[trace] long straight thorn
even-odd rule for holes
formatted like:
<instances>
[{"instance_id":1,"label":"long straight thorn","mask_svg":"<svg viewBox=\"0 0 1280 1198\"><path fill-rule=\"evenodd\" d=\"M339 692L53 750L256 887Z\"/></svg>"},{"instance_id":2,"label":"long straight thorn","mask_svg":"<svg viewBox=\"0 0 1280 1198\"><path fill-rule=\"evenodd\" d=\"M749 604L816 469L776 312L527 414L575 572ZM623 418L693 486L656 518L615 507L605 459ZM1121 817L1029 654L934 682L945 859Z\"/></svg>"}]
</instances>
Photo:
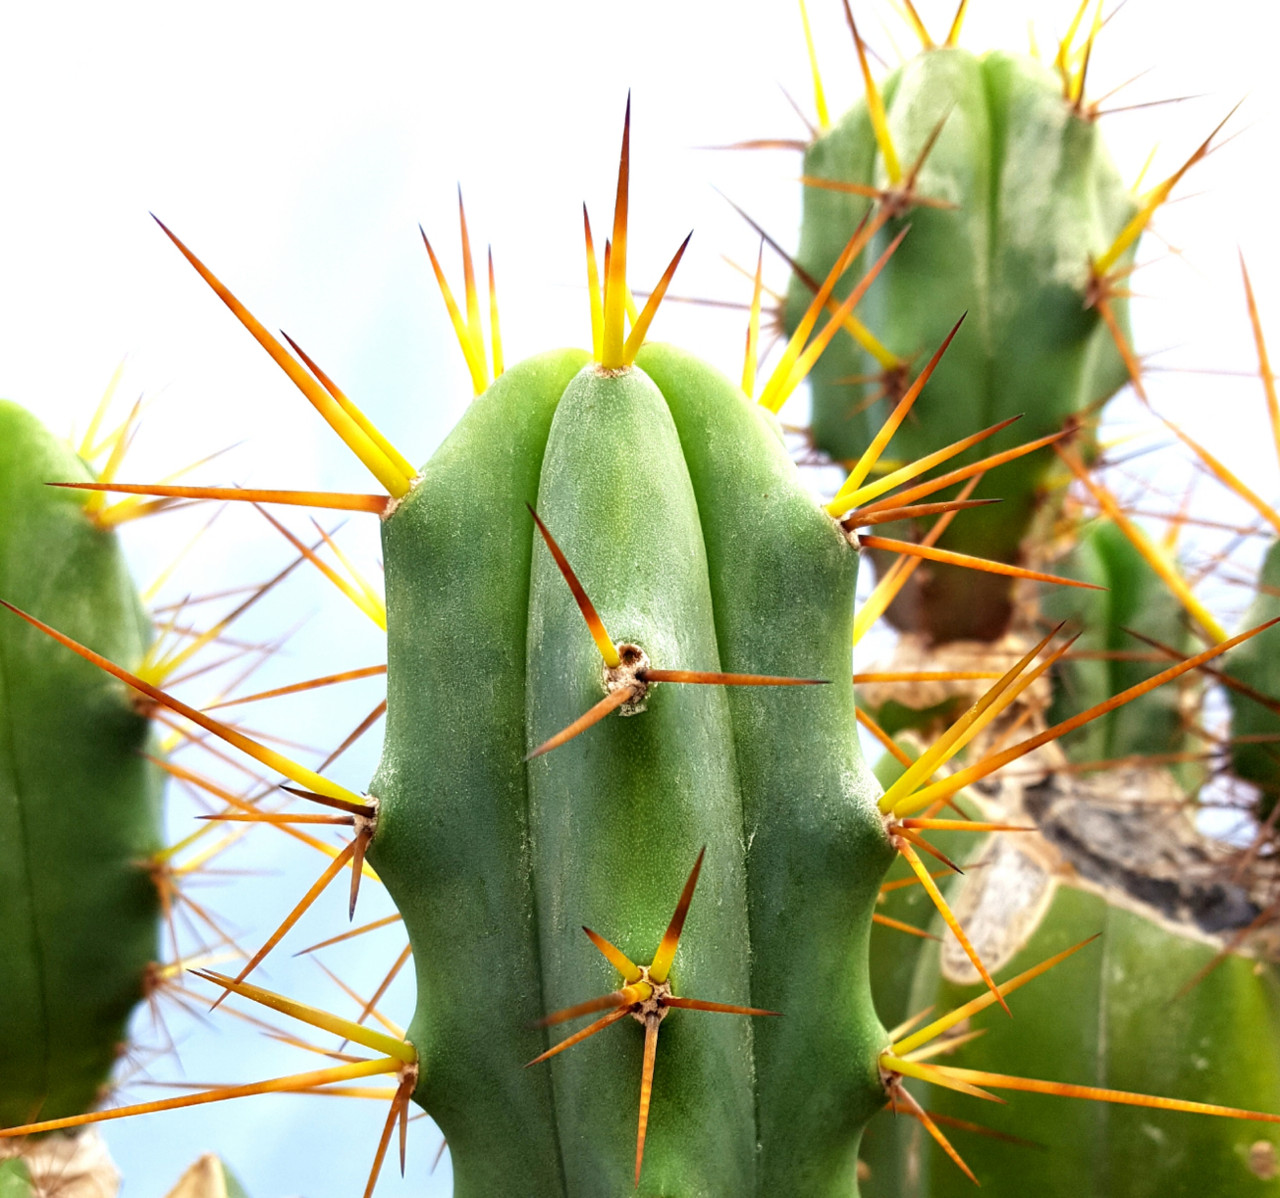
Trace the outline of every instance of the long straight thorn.
<instances>
[{"instance_id":1,"label":"long straight thorn","mask_svg":"<svg viewBox=\"0 0 1280 1198\"><path fill-rule=\"evenodd\" d=\"M153 219L205 281L343 440L395 499L402 497L410 490L412 476L406 477L367 434L241 303L153 213Z\"/></svg>"},{"instance_id":2,"label":"long straight thorn","mask_svg":"<svg viewBox=\"0 0 1280 1198\"><path fill-rule=\"evenodd\" d=\"M157 496L181 499L273 503L383 514L389 503L388 496L323 492L316 492L144 484L50 482L45 485L70 489Z\"/></svg>"},{"instance_id":3,"label":"long straight thorn","mask_svg":"<svg viewBox=\"0 0 1280 1198\"><path fill-rule=\"evenodd\" d=\"M1007 1014L1012 1014L990 974L936 885L911 845L901 836L897 841L897 847L915 873L944 920L959 942L966 955Z\"/></svg>"},{"instance_id":4,"label":"long straight thorn","mask_svg":"<svg viewBox=\"0 0 1280 1198\"><path fill-rule=\"evenodd\" d=\"M754 398L757 366L761 303L763 253L764 243L762 238L759 249L753 287L753 294L748 323L742 380L742 390L748 399Z\"/></svg>"},{"instance_id":5,"label":"long straight thorn","mask_svg":"<svg viewBox=\"0 0 1280 1198\"><path fill-rule=\"evenodd\" d=\"M631 100L628 92L616 191L613 233L608 254L604 292L604 312L603 345L600 365L606 369L620 369L626 364L623 356L626 306L626 271L629 171L629 147Z\"/></svg>"},{"instance_id":6,"label":"long straight thorn","mask_svg":"<svg viewBox=\"0 0 1280 1198\"><path fill-rule=\"evenodd\" d=\"M645 1020L645 1029L635 1166L635 1186L639 1186L651 1098L656 1056L656 1049L660 1020L658 1014L651 1014Z\"/></svg>"},{"instance_id":7,"label":"long straight thorn","mask_svg":"<svg viewBox=\"0 0 1280 1198\"><path fill-rule=\"evenodd\" d=\"M658 983L665 982L672 964L704 859L706 849L703 845L687 879L674 913L649 968L649 976Z\"/></svg>"},{"instance_id":8,"label":"long straight thorn","mask_svg":"<svg viewBox=\"0 0 1280 1198\"><path fill-rule=\"evenodd\" d=\"M531 761L561 746L582 733L601 720L611 712L634 698L636 693L634 688L625 686L613 691L567 727L529 753L523 760Z\"/></svg>"},{"instance_id":9,"label":"long straight thorn","mask_svg":"<svg viewBox=\"0 0 1280 1198\"><path fill-rule=\"evenodd\" d=\"M633 365L636 355L642 346L649 327L667 290L692 236L692 230L684 239L656 286L649 296L644 308L635 322L627 338L622 351L623 363L628 366Z\"/></svg>"},{"instance_id":10,"label":"long straight thorn","mask_svg":"<svg viewBox=\"0 0 1280 1198\"><path fill-rule=\"evenodd\" d=\"M311 771L169 695L9 603L0 599L0 604L76 653L155 701L166 706L249 755L268 767L320 793L358 803L359 796Z\"/></svg>"},{"instance_id":11,"label":"long straight thorn","mask_svg":"<svg viewBox=\"0 0 1280 1198\"><path fill-rule=\"evenodd\" d=\"M564 554L531 504L526 504L555 562L571 591L606 666L615 670L621 663L615 644L608 634L595 608Z\"/></svg>"},{"instance_id":12,"label":"long straight thorn","mask_svg":"<svg viewBox=\"0 0 1280 1198\"><path fill-rule=\"evenodd\" d=\"M869 114L876 142L881 154L891 186L899 184L902 178L902 169L889 131L887 118L882 98L871 72L864 43L858 30L848 0L843 0L845 16L854 40L864 84Z\"/></svg>"}]
</instances>

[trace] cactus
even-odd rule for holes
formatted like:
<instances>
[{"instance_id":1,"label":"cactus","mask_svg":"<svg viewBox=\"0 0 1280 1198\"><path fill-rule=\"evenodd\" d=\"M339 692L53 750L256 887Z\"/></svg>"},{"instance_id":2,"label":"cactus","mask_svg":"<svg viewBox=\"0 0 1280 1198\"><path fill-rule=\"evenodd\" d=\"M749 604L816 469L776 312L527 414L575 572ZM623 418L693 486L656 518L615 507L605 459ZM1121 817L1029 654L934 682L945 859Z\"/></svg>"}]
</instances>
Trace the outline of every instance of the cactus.
<instances>
[{"instance_id":1,"label":"cactus","mask_svg":"<svg viewBox=\"0 0 1280 1198\"><path fill-rule=\"evenodd\" d=\"M397 902L414 948L420 1001L406 1038L379 1033L264 990L244 980L298 917L302 904L235 978L202 971L220 989L288 1013L379 1055L272 1081L168 1100L169 1107L388 1075L396 1082L369 1189L411 1098L437 1117L450 1142L458 1194L500 1194L518 1182L533 1193L855 1193L860 1129L887 1098L913 1111L901 1081L917 1064L896 1058L871 1001L866 948L878 886L897 851L931 894L936 891L919 858L929 830L954 830L920 810L1044 741L1034 737L936 783L930 780L1063 654L1043 641L883 795L859 755L849 666L858 539L804 488L770 417L740 388L685 352L642 341L676 262L626 332L626 134L617 208L602 290L591 255L593 355L559 350L503 371L497 349L490 386L469 262L466 316L446 293L480 394L442 448L418 473L309 359L292 356L175 237L173 241L379 479L389 498L169 487L135 488L160 495L303 503L381 513L387 574L388 722L383 761L365 797L290 761L28 614L27 623L291 779L353 834L320 881L327 885L348 865L357 883L366 854ZM796 350L766 390L779 403L804 375ZM554 1044L544 1028L603 1011L597 1022ZM1031 978L1025 975L997 988L974 953L993 1004ZM1231 641L1164 672L1169 679L1216 657ZM128 1115L128 1108L51 1122L54 1127ZM6 1128L6 1137L53 1127Z\"/></svg>"},{"instance_id":2,"label":"cactus","mask_svg":"<svg viewBox=\"0 0 1280 1198\"><path fill-rule=\"evenodd\" d=\"M864 269L904 227L911 230L842 336L814 369L811 433L817 448L850 465L864 451L905 385L912 358L942 344L958 315L967 315L912 419L898 428L889 450L896 461L911 461L982 426L1022 416L1019 433L1028 440L1078 427L1087 440L1097 410L1131 378L1142 388L1131 349L1124 286L1140 231L1183 173L1208 150L1207 141L1178 172L1139 200L1122 183L1083 91L1096 23L1077 70L1071 46L1080 17L1065 38L1052 69L1027 56L997 51L978 56L958 45L963 4L943 45L935 45L911 12L927 49L876 84L847 0L845 7L866 82L866 98L816 137L804 153L804 218L783 320L791 330L859 221L877 230L862 253ZM889 609L895 624L939 640L996 640L1014 615L1008 580L940 566ZM999 507L954 525L941 540L942 547L1010 562L1023 560L1023 538L1045 519L1046 480L1053 458L1040 454L1002 465L988 473L977 494L1000 497Z\"/></svg>"},{"instance_id":3,"label":"cactus","mask_svg":"<svg viewBox=\"0 0 1280 1198\"><path fill-rule=\"evenodd\" d=\"M0 906L5 926L1 953L6 1015L0 1022L0 1057L4 1062L0 1123L58 1117L88 1110L97 1102L123 1042L128 1015L149 991L151 966L157 960L160 897L149 863L160 846L160 771L141 754L148 746L148 720L128 690L19 622L7 619L0 631L0 723L4 730L0 774ZM44 616L101 653L136 668L151 638L150 624L127 570L117 537L87 512L88 496L43 485L52 478L87 482L92 476L83 462L21 407L4 401L0 413L0 594Z\"/></svg>"}]
</instances>

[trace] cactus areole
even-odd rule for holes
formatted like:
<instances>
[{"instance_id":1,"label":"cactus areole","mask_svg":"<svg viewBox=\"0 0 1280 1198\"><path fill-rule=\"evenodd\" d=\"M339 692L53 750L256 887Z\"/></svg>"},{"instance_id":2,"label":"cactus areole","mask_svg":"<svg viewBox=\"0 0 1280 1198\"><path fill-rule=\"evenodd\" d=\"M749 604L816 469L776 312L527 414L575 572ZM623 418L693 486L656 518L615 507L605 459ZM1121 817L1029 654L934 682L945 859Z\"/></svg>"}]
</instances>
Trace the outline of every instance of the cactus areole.
<instances>
[{"instance_id":1,"label":"cactus areole","mask_svg":"<svg viewBox=\"0 0 1280 1198\"><path fill-rule=\"evenodd\" d=\"M1113 333L1096 303L1105 284L1091 265L1112 246L1136 210L1095 124L1065 99L1056 74L1025 56L947 48L929 49L889 76L882 86L885 132L878 138L870 106L861 101L806 151L804 212L797 262L810 277L823 278L857 224L878 203L890 217L848 272L856 280L905 224L911 230L859 307L860 319L877 340L864 345L845 335L836 339L814 369L812 426L815 443L839 461L854 460L872 440L909 371L902 365L934 351L962 312L966 322L889 451L895 461L907 461L1000 419L1023 414L1015 436L1026 441L1058 431L1072 417L1085 418L1123 385L1128 373L1113 336L1128 334L1125 299L1110 299ZM917 596L895 606L895 622L939 638L996 639L1009 621L1008 583L999 579L943 566ZM1002 497L1002 504L969 521L958 521L941 544L1014 563L1036 508L1047 457L1035 454L992 471L976 494ZM784 320L793 328L813 294L798 275L792 282ZM838 187L874 188L880 201ZM886 164L886 146L900 160Z\"/></svg>"},{"instance_id":2,"label":"cactus areole","mask_svg":"<svg viewBox=\"0 0 1280 1198\"><path fill-rule=\"evenodd\" d=\"M370 789L379 807L370 856L402 911L414 950L419 994L409 1036L420 1056L416 1100L438 1120L449 1142L458 1196L499 1194L514 1183L535 1194L630 1195L644 1035L630 1018L543 1064L521 1068L549 1045L539 1016L619 988L619 975L580 931L587 923L634 961L649 961L691 864L705 845L705 864L668 982L674 994L780 1011L770 1020L676 1010L661 1025L641 1195L851 1194L861 1125L885 1101L876 1060L888 1041L871 1005L866 962L871 906L893 853L874 803L879 790L858 749L848 657L858 553L801 483L770 417L716 372L680 351L654 344L627 370L603 370L578 350L546 354L507 371L477 400L383 524L388 608L388 726L382 763ZM649 685L642 712L611 715L572 741L527 763L521 759L608 694L601 657L525 506L531 504L550 527L613 638L639 646L656 667L829 678L823 687Z\"/></svg>"}]
</instances>

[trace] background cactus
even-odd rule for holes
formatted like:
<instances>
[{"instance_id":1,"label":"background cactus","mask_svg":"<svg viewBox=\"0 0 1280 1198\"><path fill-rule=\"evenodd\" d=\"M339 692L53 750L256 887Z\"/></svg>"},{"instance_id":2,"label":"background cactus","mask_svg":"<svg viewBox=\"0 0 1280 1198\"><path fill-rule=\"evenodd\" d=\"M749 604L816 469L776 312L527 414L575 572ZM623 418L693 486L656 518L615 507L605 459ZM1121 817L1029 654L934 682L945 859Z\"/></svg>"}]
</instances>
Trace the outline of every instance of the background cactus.
<instances>
[{"instance_id":1,"label":"background cactus","mask_svg":"<svg viewBox=\"0 0 1280 1198\"><path fill-rule=\"evenodd\" d=\"M178 303L183 293L183 288L171 278L166 278L164 283L156 286L156 294L164 293L165 303L173 303L175 296L179 297ZM762 37L762 42L767 42L771 41L775 45L787 38L794 38L794 30L791 23L794 18L787 14L786 25L776 37L770 38L767 31L762 32L759 36ZM211 323L207 317L207 312L200 310L200 319L195 319L195 316L188 322L192 329L200 328L200 336L202 347L205 343L205 339L209 333L209 327ZM129 326L129 333L127 334L117 331L113 338L107 331L104 331L104 338L108 339L109 348L109 352L114 355L123 339L126 344L129 338L133 338L132 326ZM685 127L681 127L681 137L687 137L687 140L704 141L708 141L725 140L731 134L723 133L714 133L706 134L702 133L688 134L685 131ZM307 1162L302 1162L297 1160L296 1152L289 1159L289 1168L294 1176L297 1176L298 1172L308 1167ZM207 220L198 219L194 221L189 221L184 217L184 227L188 227L189 224L198 224L203 228L210 229L215 228L219 222L211 218ZM168 1133L162 1134L158 1130L149 1135L148 1153L156 1146L157 1140L164 1139L168 1139ZM458 173L465 175L466 178L471 179L477 178L477 174L459 166L456 168L447 170L449 174ZM281 311L295 311L296 307L289 305L289 301L279 301L270 305ZM370 385L369 381L361 381L360 385L356 389L362 394L370 394L376 384ZM663 62L663 72L666 73L671 69L671 56L665 54L663 55L654 55L655 59L662 58ZM360 380L362 371L355 371L349 370L343 372L343 378ZM256 255L256 248L249 244L244 245L244 256L247 259ZM146 249L141 252L144 257L148 253L156 253L154 246L151 242L145 242ZM402 238L397 238L396 251L397 258L403 256ZM280 1133L279 1137L281 1144L290 1142L288 1133ZM310 1108L308 1108L308 1119L319 1119L324 1116L320 1114L310 1115ZM507 236L504 240L510 243L515 243L521 239ZM407 444L408 441L407 436L398 435L396 439ZM169 1170L170 1177L164 1180L172 1180L172 1176L178 1170ZM733 337L739 337L739 329L735 328L733 331ZM344 1121L357 1116L345 1115L341 1117ZM775 127L781 121L776 118L771 123ZM741 133L742 125L738 124L735 133ZM393 421L402 418L394 415L388 418ZM244 1115L234 1115L232 1119L243 1119ZM1158 51L1152 50L1150 55L1158 57ZM629 75L633 79L639 78L635 72ZM481 191L481 187L474 187L478 196ZM494 192L492 188L485 189L491 196ZM699 220L700 227L705 227L705 221ZM347 313L337 318L341 320L346 319ZM443 224L443 218L434 222L437 224ZM721 359L725 361L731 360L727 355ZM411 266L411 269L417 273L417 266ZM154 202L155 196L151 194L150 199ZM209 1071L206 1066L205 1075L209 1075ZM517 120L520 119L520 114L515 114ZM310 479L315 475L304 475ZM1247 201L1249 197L1245 195L1243 200ZM628 46L627 53L631 52L630 46ZM361 1162L360 1168L364 1167L364 1162ZM637 67L639 67L639 60L636 59ZM694 34L692 40L698 40ZM308 242L308 248L314 243ZM232 338L228 338L228 343L232 342ZM298 1181L297 1185L302 1185L301 1181ZM673 48L668 46L666 49L670 50ZM677 45L676 50L682 50ZM1210 31L1211 35L1217 31ZM237 278L241 278L241 275L237 274ZM257 394L257 387L253 388ZM228 395L232 389L228 388ZM755 32L753 28L753 36L755 36ZM133 207L139 207L135 203ZM433 386L433 392L437 389ZM354 775L358 778L358 772ZM654 138L655 142L659 138ZM785 224L780 226L785 228ZM150 238L150 233L146 235ZM219 259L219 261L224 261L224 259ZM215 355L219 352L215 350ZM577 300L574 305L577 306Z\"/></svg>"},{"instance_id":2,"label":"background cactus","mask_svg":"<svg viewBox=\"0 0 1280 1198\"><path fill-rule=\"evenodd\" d=\"M7 855L0 909L5 912L4 961L8 1012L0 1036L5 1080L0 1099L0 1122L28 1119L34 1110L51 1119L89 1109L96 1103L124 1039L127 1016L150 988L149 971L158 958L160 896L148 863L160 846L161 774L142 754L148 748L148 721L128 692L82 662L69 659L44 637L10 623L3 631L0 712L6 749L0 803L5 825L0 840ZM150 627L114 534L86 513L87 497L43 486L51 476L78 482L92 477L80 459L16 404L0 405L0 482L5 519L0 528L0 589L11 601L40 612L101 652L137 666L150 639Z\"/></svg>"}]
</instances>

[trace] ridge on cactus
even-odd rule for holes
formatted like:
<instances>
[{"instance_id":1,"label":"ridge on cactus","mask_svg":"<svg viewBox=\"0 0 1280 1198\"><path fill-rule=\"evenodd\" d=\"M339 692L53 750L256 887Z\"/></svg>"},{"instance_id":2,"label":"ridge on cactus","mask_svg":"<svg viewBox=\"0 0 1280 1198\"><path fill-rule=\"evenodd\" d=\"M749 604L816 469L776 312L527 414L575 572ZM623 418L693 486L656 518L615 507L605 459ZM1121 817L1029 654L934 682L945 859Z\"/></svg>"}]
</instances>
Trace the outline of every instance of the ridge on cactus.
<instances>
[{"instance_id":1,"label":"ridge on cactus","mask_svg":"<svg viewBox=\"0 0 1280 1198\"><path fill-rule=\"evenodd\" d=\"M623 138L614 226L601 277L590 249L593 349L553 351L489 376L470 261L465 306L449 305L480 394L438 453L418 472L324 375L306 370L175 237L177 246L377 478L389 497L380 513L386 566L387 728L382 764L362 796L186 704L23 612L16 614L143 693L292 780L298 791L351 819L352 840L238 977L201 971L217 987L338 1035L374 1054L283 1078L3 1130L2 1137L275 1091L314 1091L374 1076L396 1079L366 1192L370 1194L398 1124L402 1151L410 1098L436 1118L449 1141L458 1195L508 1193L514 1176L531 1194L856 1194L858 1141L865 1121L896 1094L919 1052L886 1033L871 1003L866 949L879 884L897 851L914 863L930 829L955 828L928 808L1064 730L1033 736L943 778L936 775L1065 650L1048 638L1001 678L897 787L882 794L859 750L850 666L858 544L802 484L768 410L799 383L817 355L793 344L764 390L768 406L680 349L641 343L658 300L636 311L626 283L629 118ZM244 980L318 890L365 855L397 903L413 948L419 1003L406 1034L375 1032ZM542 1069L523 1066L551 1050L545 1025L605 991L623 1032L581 1038ZM655 999L663 1006L725 1000L724 1008L776 1018L673 1020L657 1044ZM1174 666L1100 711L1215 658L1257 628ZM612 694L626 694L591 727L538 754ZM847 299L816 339L830 339L854 306ZM990 1002L1000 1001L1028 975L998 986L988 973ZM639 965L666 926L647 981ZM611 932L606 942L577 931L584 922ZM999 1077L993 1084L1082 1088ZM641 1015L642 1034L621 1019Z\"/></svg>"}]
</instances>

